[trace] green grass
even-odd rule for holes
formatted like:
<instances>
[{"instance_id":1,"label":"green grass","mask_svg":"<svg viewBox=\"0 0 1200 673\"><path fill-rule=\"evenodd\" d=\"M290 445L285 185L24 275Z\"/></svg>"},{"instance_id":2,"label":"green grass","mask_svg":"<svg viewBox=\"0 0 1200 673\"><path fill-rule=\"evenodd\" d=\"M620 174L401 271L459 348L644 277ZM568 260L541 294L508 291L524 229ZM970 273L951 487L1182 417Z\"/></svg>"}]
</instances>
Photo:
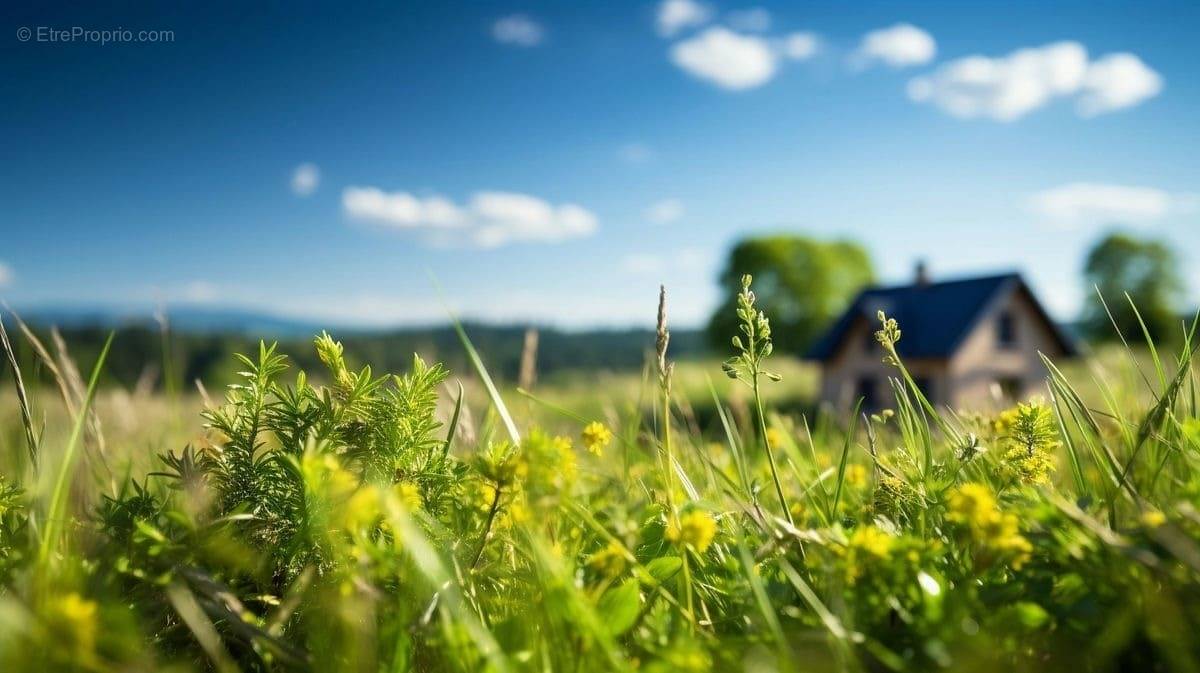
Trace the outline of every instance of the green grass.
<instances>
[{"instance_id":1,"label":"green grass","mask_svg":"<svg viewBox=\"0 0 1200 673\"><path fill-rule=\"evenodd\" d=\"M86 385L28 389L29 423L9 390L0 401L0 670L117 670L660 671L1198 670L1200 650L1192 635L1200 625L1200 418L1191 344L1175 355L1107 348L1061 371L1051 362L1045 399L991 416L934 410L899 369L891 412L852 420L814 411L815 371L763 349L770 335L750 312L755 339L734 368L750 386L726 378L718 361L649 362L644 373L561 372L526 390L481 384L487 353L475 359L477 371L449 372L417 360L397 377L347 365L336 342L322 337L315 346L325 369L307 378L267 346L238 363L242 380L211 404L186 390L170 397L100 390L89 407ZM779 383L753 377L767 370L782 377Z\"/></svg>"}]
</instances>

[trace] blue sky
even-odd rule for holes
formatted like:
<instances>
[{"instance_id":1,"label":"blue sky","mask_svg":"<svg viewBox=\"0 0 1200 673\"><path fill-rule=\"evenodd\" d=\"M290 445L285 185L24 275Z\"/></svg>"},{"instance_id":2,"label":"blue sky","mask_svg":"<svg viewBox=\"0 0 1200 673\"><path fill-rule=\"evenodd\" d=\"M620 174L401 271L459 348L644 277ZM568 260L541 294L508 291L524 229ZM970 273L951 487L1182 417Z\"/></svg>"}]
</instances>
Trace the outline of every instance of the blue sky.
<instances>
[{"instance_id":1,"label":"blue sky","mask_svg":"<svg viewBox=\"0 0 1200 673\"><path fill-rule=\"evenodd\" d=\"M466 315L499 321L532 320L568 326L650 324L659 282L667 283L677 324L700 324L717 301L715 278L730 243L749 233L784 231L858 239L868 247L883 281L904 280L922 256L941 277L1014 268L1025 271L1057 316L1072 318L1083 295L1079 271L1087 246L1113 222L1172 242L1187 274L1193 302L1200 293L1200 149L1199 6L1195 3L1021 2L738 3L656 2L288 3L210 3L179 7L5 7L0 75L5 133L0 225L0 296L18 307L48 304L150 306L158 301L244 307L344 324L438 323L447 305ZM51 41L49 28L127 31L124 42L100 44L97 36ZM172 38L138 43L140 31L172 31Z\"/></svg>"}]
</instances>

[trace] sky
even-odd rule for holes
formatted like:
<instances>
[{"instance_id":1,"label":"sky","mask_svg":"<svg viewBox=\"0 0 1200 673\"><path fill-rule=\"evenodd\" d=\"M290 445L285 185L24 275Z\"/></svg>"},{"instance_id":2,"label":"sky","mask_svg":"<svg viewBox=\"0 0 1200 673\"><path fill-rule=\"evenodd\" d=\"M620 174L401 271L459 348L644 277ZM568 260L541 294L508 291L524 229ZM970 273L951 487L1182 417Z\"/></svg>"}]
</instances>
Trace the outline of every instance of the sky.
<instances>
[{"instance_id":1,"label":"sky","mask_svg":"<svg viewBox=\"0 0 1200 673\"><path fill-rule=\"evenodd\" d=\"M1080 271L1089 245L1114 226L1168 242L1178 254L1193 304L1200 290L1200 3L1090 2L525 2L274 3L31 4L0 8L7 36L0 39L0 162L0 296L14 306L152 306L158 302L239 308L358 326L441 323L450 311L469 318L575 327L653 325L658 283L667 284L674 325L701 325L718 302L717 276L730 245L744 236L779 232L857 240L868 248L881 282L907 282L917 259L926 259L935 278L1020 269L1057 318L1074 319L1085 294Z\"/></svg>"}]
</instances>

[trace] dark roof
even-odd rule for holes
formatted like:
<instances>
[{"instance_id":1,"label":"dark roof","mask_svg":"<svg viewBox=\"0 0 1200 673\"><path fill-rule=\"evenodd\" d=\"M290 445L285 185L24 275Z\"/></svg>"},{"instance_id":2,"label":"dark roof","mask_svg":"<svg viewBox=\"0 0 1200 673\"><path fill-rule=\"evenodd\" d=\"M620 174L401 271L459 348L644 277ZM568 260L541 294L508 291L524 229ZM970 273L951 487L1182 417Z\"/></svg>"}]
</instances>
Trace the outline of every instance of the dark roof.
<instances>
[{"instance_id":1,"label":"dark roof","mask_svg":"<svg viewBox=\"0 0 1200 673\"><path fill-rule=\"evenodd\" d=\"M810 350L806 357L815 360L828 360L836 354L847 334L859 319L865 319L873 330L878 329L876 313L880 310L898 321L902 335L896 350L902 358L946 358L951 356L985 312L992 300L1007 292L1020 291L1027 293L1038 313L1048 326L1066 355L1075 355L1077 351L1074 341L1050 318L1018 273L1005 274L916 285L868 288L862 291L845 312Z\"/></svg>"}]
</instances>

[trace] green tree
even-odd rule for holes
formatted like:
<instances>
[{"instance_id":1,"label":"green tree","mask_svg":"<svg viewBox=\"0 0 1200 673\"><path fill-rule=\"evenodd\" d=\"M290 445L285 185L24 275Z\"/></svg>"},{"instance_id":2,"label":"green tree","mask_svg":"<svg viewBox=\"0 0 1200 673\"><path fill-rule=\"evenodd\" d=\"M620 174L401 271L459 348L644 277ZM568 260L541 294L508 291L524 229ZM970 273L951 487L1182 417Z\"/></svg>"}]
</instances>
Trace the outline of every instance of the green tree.
<instances>
[{"instance_id":1,"label":"green tree","mask_svg":"<svg viewBox=\"0 0 1200 673\"><path fill-rule=\"evenodd\" d=\"M1082 319L1083 328L1091 338L1103 340L1116 338L1118 331L1126 340L1141 340L1143 336L1134 308L1141 317L1151 337L1156 340L1175 340L1179 331L1179 310L1183 287L1174 253L1164 242L1152 240L1140 240L1122 233L1110 233L1096 243L1087 256L1084 271L1087 298Z\"/></svg>"},{"instance_id":2,"label":"green tree","mask_svg":"<svg viewBox=\"0 0 1200 673\"><path fill-rule=\"evenodd\" d=\"M743 274L753 275L758 305L771 320L776 350L801 354L846 306L860 288L872 281L874 276L869 255L859 243L846 240L823 241L797 235L772 235L743 239L732 248L726 266L719 279L725 302L717 308L709 322L708 335L713 347L727 349L732 335L739 334L734 303L740 289Z\"/></svg>"}]
</instances>

